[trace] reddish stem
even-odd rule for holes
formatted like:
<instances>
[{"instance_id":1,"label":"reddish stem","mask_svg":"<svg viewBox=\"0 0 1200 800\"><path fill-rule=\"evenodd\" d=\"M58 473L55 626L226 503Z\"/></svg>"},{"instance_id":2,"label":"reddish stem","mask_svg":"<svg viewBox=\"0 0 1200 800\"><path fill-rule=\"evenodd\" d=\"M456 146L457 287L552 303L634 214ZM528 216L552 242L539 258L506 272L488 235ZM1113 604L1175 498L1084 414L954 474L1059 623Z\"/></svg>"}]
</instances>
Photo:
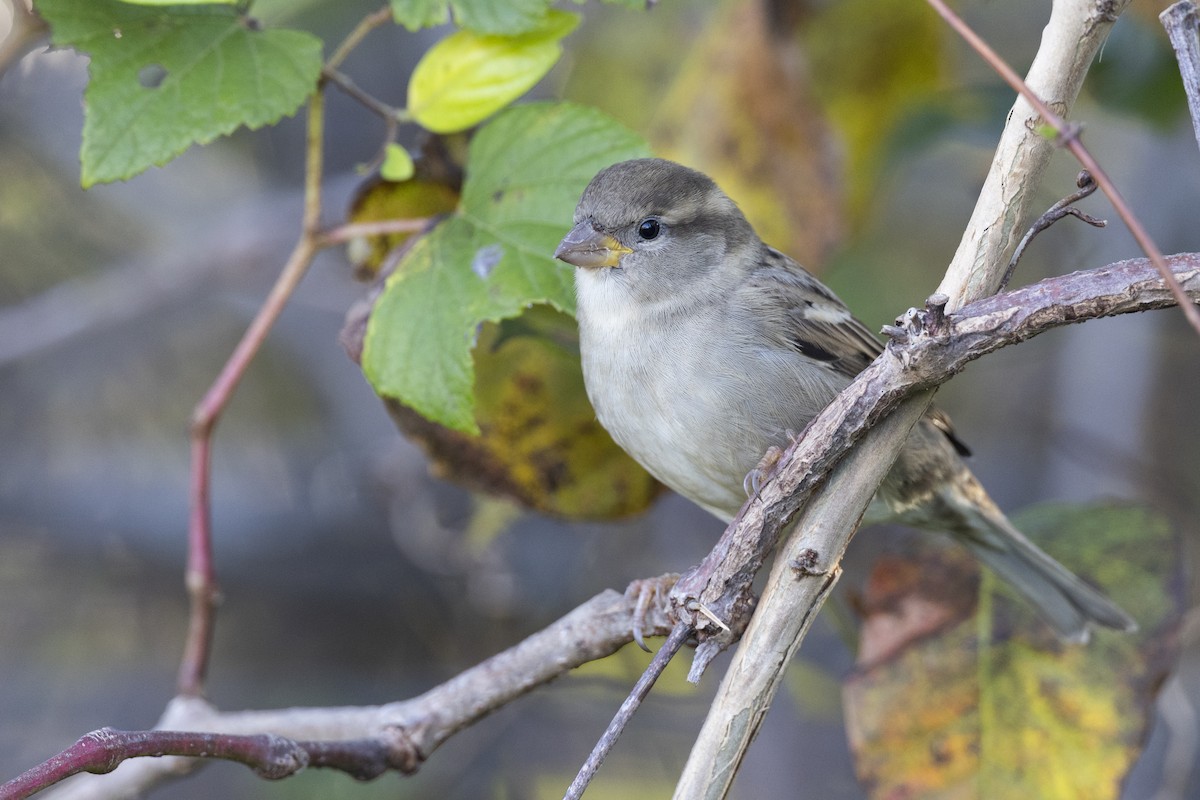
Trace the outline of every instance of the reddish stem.
<instances>
[{"instance_id":1,"label":"reddish stem","mask_svg":"<svg viewBox=\"0 0 1200 800\"><path fill-rule=\"evenodd\" d=\"M192 467L186 582L190 601L189 625L178 677L178 689L181 694L195 696L203 694L219 590L213 557L210 506L212 434L223 410L312 261L319 248L320 183L322 174L323 94L319 87L310 98L309 107L304 213L302 234L265 301L216 379L194 410L191 423Z\"/></svg>"}]
</instances>

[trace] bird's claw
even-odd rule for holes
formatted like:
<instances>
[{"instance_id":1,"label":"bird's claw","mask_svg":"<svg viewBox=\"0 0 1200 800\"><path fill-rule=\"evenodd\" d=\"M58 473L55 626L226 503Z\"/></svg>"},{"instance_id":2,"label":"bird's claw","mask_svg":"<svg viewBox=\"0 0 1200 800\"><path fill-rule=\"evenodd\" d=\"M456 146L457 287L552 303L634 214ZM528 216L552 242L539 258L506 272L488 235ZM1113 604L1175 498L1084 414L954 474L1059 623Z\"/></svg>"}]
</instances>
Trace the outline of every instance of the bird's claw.
<instances>
[{"instance_id":1,"label":"bird's claw","mask_svg":"<svg viewBox=\"0 0 1200 800\"><path fill-rule=\"evenodd\" d=\"M679 575L674 573L652 578L635 580L629 584L625 593L627 597L636 596L636 601L631 623L631 631L634 642L643 650L647 652L652 652L644 640L644 633L646 617L653 603L663 600L678 579Z\"/></svg>"},{"instance_id":2,"label":"bird's claw","mask_svg":"<svg viewBox=\"0 0 1200 800\"><path fill-rule=\"evenodd\" d=\"M772 445L768 449L756 467L744 476L743 487L748 498L756 496L766 481L773 473L784 453L784 448ZM799 438L793 430L788 429L784 434L793 445Z\"/></svg>"}]
</instances>

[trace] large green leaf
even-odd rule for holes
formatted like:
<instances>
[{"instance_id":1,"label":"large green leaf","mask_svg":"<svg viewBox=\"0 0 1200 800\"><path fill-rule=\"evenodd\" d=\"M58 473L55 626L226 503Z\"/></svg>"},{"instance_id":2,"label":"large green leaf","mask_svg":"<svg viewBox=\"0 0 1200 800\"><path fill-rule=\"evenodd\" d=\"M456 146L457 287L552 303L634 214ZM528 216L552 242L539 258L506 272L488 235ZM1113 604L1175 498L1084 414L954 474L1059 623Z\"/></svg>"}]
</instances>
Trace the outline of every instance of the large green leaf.
<instances>
[{"instance_id":1,"label":"large green leaf","mask_svg":"<svg viewBox=\"0 0 1200 800\"><path fill-rule=\"evenodd\" d=\"M126 179L152 166L165 163L195 143L206 143L243 125L255 129L295 112L316 86L322 63L322 43L315 37L302 31L261 29L229 5L157 7L133 5L115 0L38 0L36 8L51 25L53 42L91 55L90 78L85 94L85 120L81 153L82 185Z\"/></svg>"},{"instance_id":2,"label":"large green leaf","mask_svg":"<svg viewBox=\"0 0 1200 800\"><path fill-rule=\"evenodd\" d=\"M597 171L617 161L648 154L644 141L598 111L566 104L535 104L507 110L478 132L470 147L466 178L459 209L414 246L390 278L372 313L364 344L363 369L378 393L404 403L433 421L461 431L476 432L471 352L479 323L515 317L532 304L546 302L559 309L574 312L571 270L551 258L555 246L570 227L573 209L584 187Z\"/></svg>"}]
</instances>

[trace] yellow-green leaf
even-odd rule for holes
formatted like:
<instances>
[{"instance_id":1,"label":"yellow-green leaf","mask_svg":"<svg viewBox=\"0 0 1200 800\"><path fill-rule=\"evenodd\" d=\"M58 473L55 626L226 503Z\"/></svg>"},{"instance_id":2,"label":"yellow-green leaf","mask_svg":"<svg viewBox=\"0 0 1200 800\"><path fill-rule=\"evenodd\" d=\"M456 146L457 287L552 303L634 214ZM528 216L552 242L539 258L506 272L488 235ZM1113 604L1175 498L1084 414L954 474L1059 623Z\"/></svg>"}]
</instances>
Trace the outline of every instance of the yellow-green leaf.
<instances>
[{"instance_id":1,"label":"yellow-green leaf","mask_svg":"<svg viewBox=\"0 0 1200 800\"><path fill-rule=\"evenodd\" d=\"M478 123L519 97L535 85L559 59L562 51L560 41L577 26L579 19L575 14L554 10L547 15L545 23L531 32L515 36L481 35L468 30L457 31L432 47L416 66L409 84L408 111L424 128L441 133L463 130Z\"/></svg>"},{"instance_id":2,"label":"yellow-green leaf","mask_svg":"<svg viewBox=\"0 0 1200 800\"><path fill-rule=\"evenodd\" d=\"M477 435L462 433L429 421L394 401L386 407L399 428L410 438L418 442L431 458L431 470L438 476L491 495L511 498L526 507L556 516L573 519L607 519L627 516L644 510L660 494L661 486L614 443L598 422L586 395L577 351L574 320L545 306L534 306L519 319L503 325L483 324L474 354Z\"/></svg>"},{"instance_id":3,"label":"yellow-green leaf","mask_svg":"<svg viewBox=\"0 0 1200 800\"><path fill-rule=\"evenodd\" d=\"M384 161L380 168L380 174L387 181L399 182L406 181L414 175L414 164L411 156L403 146L390 142L387 146Z\"/></svg>"}]
</instances>

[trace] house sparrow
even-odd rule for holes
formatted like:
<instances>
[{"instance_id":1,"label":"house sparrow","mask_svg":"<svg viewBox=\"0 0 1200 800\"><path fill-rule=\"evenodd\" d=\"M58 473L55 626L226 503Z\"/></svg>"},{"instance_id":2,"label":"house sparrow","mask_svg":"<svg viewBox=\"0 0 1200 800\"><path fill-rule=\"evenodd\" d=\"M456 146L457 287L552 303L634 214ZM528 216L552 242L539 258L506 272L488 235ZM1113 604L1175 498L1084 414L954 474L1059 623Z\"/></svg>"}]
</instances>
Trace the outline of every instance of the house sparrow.
<instances>
[{"instance_id":1,"label":"house sparrow","mask_svg":"<svg viewBox=\"0 0 1200 800\"><path fill-rule=\"evenodd\" d=\"M619 163L600 172L585 190L574 214L574 225L554 254L575 267L581 354L587 392L599 419L618 444L662 482L728 523L746 500L745 480L770 448L787 446L790 431L799 431L882 351L882 344L831 291L790 258L763 243L733 201L704 174L662 159L640 159ZM933 408L916 427L866 513L865 522L892 521L949 533L1025 597L1065 640L1086 642L1090 623L1129 632L1137 627L1129 615L1035 546L1007 520L963 462L966 452L944 414Z\"/></svg>"}]
</instances>

